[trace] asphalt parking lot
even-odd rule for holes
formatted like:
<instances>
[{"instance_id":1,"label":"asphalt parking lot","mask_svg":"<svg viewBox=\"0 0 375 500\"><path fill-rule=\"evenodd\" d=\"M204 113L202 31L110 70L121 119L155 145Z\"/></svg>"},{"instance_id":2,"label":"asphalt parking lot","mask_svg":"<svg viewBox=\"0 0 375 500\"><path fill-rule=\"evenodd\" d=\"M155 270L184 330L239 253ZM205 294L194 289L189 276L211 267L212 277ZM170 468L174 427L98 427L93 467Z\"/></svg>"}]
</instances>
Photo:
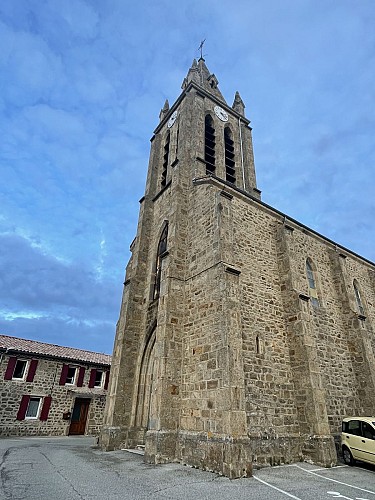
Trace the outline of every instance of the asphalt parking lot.
<instances>
[{"instance_id":1,"label":"asphalt parking lot","mask_svg":"<svg viewBox=\"0 0 375 500\"><path fill-rule=\"evenodd\" d=\"M16 500L27 499L49 500L104 499L165 499L182 500L197 499L201 500L244 499L280 500L290 498L300 500L314 500L337 498L355 500L375 500L375 467L365 466L350 467L343 465L330 469L323 469L307 463L303 463L255 470L254 477L232 480L210 473L177 464L153 465L144 464L141 455L122 451L105 453L95 448L95 439L85 437L79 438L68 437L64 438L0 438L0 463L1 483L0 498Z\"/></svg>"}]
</instances>

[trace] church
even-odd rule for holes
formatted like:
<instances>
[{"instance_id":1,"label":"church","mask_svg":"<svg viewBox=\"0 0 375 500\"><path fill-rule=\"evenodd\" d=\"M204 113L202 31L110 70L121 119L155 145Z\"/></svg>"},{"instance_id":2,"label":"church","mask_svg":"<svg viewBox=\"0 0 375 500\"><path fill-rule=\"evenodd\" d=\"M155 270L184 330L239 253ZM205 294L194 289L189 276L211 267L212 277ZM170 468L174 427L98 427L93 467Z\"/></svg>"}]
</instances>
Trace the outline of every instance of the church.
<instances>
[{"instance_id":1,"label":"church","mask_svg":"<svg viewBox=\"0 0 375 500\"><path fill-rule=\"evenodd\" d=\"M228 105L218 87L218 80L201 58L194 61L183 82L181 94L171 106L166 102L160 113L160 121L153 134L145 193L142 199L136 236L131 245L131 257L127 266L120 315L117 326L104 423L100 437L100 446L107 450L142 447L148 463L178 462L222 474L231 478L250 476L254 467L308 461L324 466L336 464L342 417L375 414L375 339L372 325L375 320L375 268L374 264L264 203L256 183L251 127L240 94L236 92L232 106Z\"/></svg>"}]
</instances>

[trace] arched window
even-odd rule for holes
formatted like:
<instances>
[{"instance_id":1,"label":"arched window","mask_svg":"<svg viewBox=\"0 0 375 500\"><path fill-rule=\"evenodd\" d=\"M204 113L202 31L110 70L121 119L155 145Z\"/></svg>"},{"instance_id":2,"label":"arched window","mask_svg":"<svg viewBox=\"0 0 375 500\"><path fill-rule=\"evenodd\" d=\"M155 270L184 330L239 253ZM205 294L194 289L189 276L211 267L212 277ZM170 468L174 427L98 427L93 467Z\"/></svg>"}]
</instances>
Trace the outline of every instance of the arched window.
<instances>
[{"instance_id":1,"label":"arched window","mask_svg":"<svg viewBox=\"0 0 375 500\"><path fill-rule=\"evenodd\" d=\"M153 299L158 299L160 292L161 274L161 270L162 258L167 250L168 225L168 223L165 223L164 227L161 234L158 245L155 269L155 277L153 291Z\"/></svg>"},{"instance_id":2,"label":"arched window","mask_svg":"<svg viewBox=\"0 0 375 500\"><path fill-rule=\"evenodd\" d=\"M231 131L229 127L225 127L224 132L225 159L226 176L226 180L234 185L236 183L235 170L234 146L234 142L232 139L232 135Z\"/></svg>"},{"instance_id":3,"label":"arched window","mask_svg":"<svg viewBox=\"0 0 375 500\"><path fill-rule=\"evenodd\" d=\"M316 307L319 307L319 303L315 280L314 275L314 273L311 260L307 258L306 263L306 272L308 281L309 289L309 294L312 305Z\"/></svg>"},{"instance_id":4,"label":"arched window","mask_svg":"<svg viewBox=\"0 0 375 500\"><path fill-rule=\"evenodd\" d=\"M167 179L168 166L169 158L170 138L170 133L168 132L165 142L164 148L163 163L163 167L161 181L161 187L163 187L166 185Z\"/></svg>"},{"instance_id":5,"label":"arched window","mask_svg":"<svg viewBox=\"0 0 375 500\"><path fill-rule=\"evenodd\" d=\"M215 130L213 126L213 120L210 115L206 115L205 122L205 154L206 170L206 174L211 174L215 173Z\"/></svg>"},{"instance_id":6,"label":"arched window","mask_svg":"<svg viewBox=\"0 0 375 500\"><path fill-rule=\"evenodd\" d=\"M365 310L361 297L361 293L360 293L358 284L356 280L354 280L353 284L355 295L357 307L358 311L360 315L365 316Z\"/></svg>"}]
</instances>

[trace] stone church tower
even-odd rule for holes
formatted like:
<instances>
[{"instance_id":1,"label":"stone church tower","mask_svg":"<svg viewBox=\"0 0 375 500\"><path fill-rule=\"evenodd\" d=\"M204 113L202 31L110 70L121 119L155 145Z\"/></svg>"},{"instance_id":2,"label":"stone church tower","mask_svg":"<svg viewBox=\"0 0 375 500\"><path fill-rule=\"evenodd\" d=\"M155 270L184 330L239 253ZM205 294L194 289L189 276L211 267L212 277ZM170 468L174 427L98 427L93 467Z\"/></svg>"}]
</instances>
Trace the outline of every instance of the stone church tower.
<instances>
[{"instance_id":1,"label":"stone church tower","mask_svg":"<svg viewBox=\"0 0 375 500\"><path fill-rule=\"evenodd\" d=\"M339 434L341 418L349 414L375 414L375 341L372 327L375 299L375 269L373 264L334 243L262 202L256 184L250 123L244 114L245 106L237 91L232 106L228 106L219 89L216 76L210 73L202 57L193 63L182 85L182 92L172 107L166 102L160 114L160 122L153 135L145 194L142 198L137 233L131 247L132 255L127 267L120 317L117 326L105 420L100 439L103 449L128 448L145 445L145 461L158 463L177 461L234 477L250 475L253 465L285 463L307 459L326 466L336 462L335 437Z\"/></svg>"}]
</instances>

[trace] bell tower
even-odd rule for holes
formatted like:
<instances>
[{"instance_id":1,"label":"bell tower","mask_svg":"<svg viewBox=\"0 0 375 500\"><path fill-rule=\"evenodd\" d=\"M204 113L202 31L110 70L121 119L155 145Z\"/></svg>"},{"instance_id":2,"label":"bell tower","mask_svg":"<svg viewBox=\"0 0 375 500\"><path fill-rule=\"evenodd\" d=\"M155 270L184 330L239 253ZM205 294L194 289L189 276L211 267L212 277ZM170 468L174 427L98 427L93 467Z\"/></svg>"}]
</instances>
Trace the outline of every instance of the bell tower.
<instances>
[{"instance_id":1,"label":"bell tower","mask_svg":"<svg viewBox=\"0 0 375 500\"><path fill-rule=\"evenodd\" d=\"M259 199L260 193L256 186L256 182L250 122L244 115L245 106L238 92L236 92L232 107L228 106L218 87L218 81L215 75L210 73L202 56L198 61L194 60L182 85L183 94L191 94L190 109L193 120L197 120L194 127L190 131L194 138L195 156L189 160L202 165L195 165L194 174L212 176L240 189ZM175 106L180 101L176 100ZM185 109L188 107L186 102Z\"/></svg>"},{"instance_id":2,"label":"bell tower","mask_svg":"<svg viewBox=\"0 0 375 500\"><path fill-rule=\"evenodd\" d=\"M107 450L145 445L145 460L154 463L177 461L234 477L249 475L251 471L251 452L247 432L241 331L239 271L232 243L234 237L231 204L234 195L260 200L256 182L250 121L244 115L245 105L237 91L232 106L228 106L219 89L217 77L208 70L204 58L198 60L194 60L182 85L182 92L171 107L167 100L159 115L160 121L153 134L145 193L141 200L137 234L131 246L132 255L127 266L120 315L117 325L105 419L100 439L101 446Z\"/></svg>"}]
</instances>

